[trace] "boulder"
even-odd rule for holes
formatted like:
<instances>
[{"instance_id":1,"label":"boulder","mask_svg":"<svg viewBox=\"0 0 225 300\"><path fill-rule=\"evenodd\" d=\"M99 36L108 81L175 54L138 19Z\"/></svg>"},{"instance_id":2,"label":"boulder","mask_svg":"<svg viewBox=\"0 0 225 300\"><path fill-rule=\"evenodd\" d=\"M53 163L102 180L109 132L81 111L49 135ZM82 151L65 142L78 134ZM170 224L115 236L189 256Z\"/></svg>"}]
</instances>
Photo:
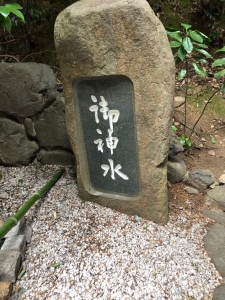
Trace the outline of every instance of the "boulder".
<instances>
[{"instance_id":1,"label":"boulder","mask_svg":"<svg viewBox=\"0 0 225 300\"><path fill-rule=\"evenodd\" d=\"M65 109L64 98L58 93L57 99L47 108L43 112L39 118L35 121L34 126L36 133L40 146L47 148L58 148L71 149L67 134L65 120Z\"/></svg>"},{"instance_id":2,"label":"boulder","mask_svg":"<svg viewBox=\"0 0 225 300\"><path fill-rule=\"evenodd\" d=\"M34 141L29 140L27 137L24 126L18 123L6 118L0 118L0 146L1 144L0 153L0 164L8 166L27 165L34 159L35 155L39 148L38 144Z\"/></svg>"},{"instance_id":3,"label":"boulder","mask_svg":"<svg viewBox=\"0 0 225 300\"><path fill-rule=\"evenodd\" d=\"M39 113L43 110L43 97L42 93L46 92L49 89L56 89L56 79L52 69L48 66L43 64L31 63L0 63L0 111L4 112L15 117L28 117L33 116Z\"/></svg>"},{"instance_id":4,"label":"boulder","mask_svg":"<svg viewBox=\"0 0 225 300\"><path fill-rule=\"evenodd\" d=\"M176 156L170 156L168 157L167 168L167 176L168 180L172 183L177 183L183 180L184 177L186 173L186 167L185 163L180 157Z\"/></svg>"},{"instance_id":5,"label":"boulder","mask_svg":"<svg viewBox=\"0 0 225 300\"><path fill-rule=\"evenodd\" d=\"M64 165L74 165L75 161L74 155L70 152L65 150L59 149L55 150L51 150L46 153L41 160L41 163L43 164L47 164Z\"/></svg>"}]
</instances>

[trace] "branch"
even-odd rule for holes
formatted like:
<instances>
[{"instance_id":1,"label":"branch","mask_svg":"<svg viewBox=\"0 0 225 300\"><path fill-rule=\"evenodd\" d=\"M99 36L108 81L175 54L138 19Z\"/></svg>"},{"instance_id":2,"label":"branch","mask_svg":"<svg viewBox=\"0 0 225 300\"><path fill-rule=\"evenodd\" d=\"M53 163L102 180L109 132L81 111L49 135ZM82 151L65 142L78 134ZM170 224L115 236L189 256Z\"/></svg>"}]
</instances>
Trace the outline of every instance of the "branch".
<instances>
[{"instance_id":1,"label":"branch","mask_svg":"<svg viewBox=\"0 0 225 300\"><path fill-rule=\"evenodd\" d=\"M18 62L20 62L15 56L9 55L0 55L0 57L8 57L12 58Z\"/></svg>"},{"instance_id":2,"label":"branch","mask_svg":"<svg viewBox=\"0 0 225 300\"><path fill-rule=\"evenodd\" d=\"M21 61L22 63L27 57L40 54L47 52L55 52L53 53L57 52L52 50L47 50L45 51L38 52L36 53L32 53L24 57Z\"/></svg>"}]
</instances>

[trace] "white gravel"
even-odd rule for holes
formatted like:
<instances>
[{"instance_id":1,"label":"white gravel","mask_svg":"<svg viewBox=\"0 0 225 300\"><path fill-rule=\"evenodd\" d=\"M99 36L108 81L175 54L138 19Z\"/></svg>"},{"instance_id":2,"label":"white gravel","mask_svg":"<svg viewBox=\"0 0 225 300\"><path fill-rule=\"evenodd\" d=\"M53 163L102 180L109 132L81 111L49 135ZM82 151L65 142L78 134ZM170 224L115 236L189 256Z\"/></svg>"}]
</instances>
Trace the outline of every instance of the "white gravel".
<instances>
[{"instance_id":1,"label":"white gravel","mask_svg":"<svg viewBox=\"0 0 225 300\"><path fill-rule=\"evenodd\" d=\"M125 215L93 203L83 201L79 198L72 166L70 167L63 176L41 201L36 204L27 214L27 223L32 225L33 233L31 242L27 247L26 258L22 265L26 267L26 271L22 278L18 280L14 288L14 296L10 299L41 299L110 300L129 300L133 299L144 300L165 300L212 299L212 292L222 279L205 251L203 245L203 237L206 232L207 219L202 218L190 227L186 226L190 212L182 210L180 214L172 217L166 226L159 226L149 221ZM0 167L1 178L0 183L0 194L8 195L7 199L0 199L0 212L3 219L15 213L17 209L46 183L57 171L59 166L43 166L39 168L32 165L26 167L10 168Z\"/></svg>"}]
</instances>

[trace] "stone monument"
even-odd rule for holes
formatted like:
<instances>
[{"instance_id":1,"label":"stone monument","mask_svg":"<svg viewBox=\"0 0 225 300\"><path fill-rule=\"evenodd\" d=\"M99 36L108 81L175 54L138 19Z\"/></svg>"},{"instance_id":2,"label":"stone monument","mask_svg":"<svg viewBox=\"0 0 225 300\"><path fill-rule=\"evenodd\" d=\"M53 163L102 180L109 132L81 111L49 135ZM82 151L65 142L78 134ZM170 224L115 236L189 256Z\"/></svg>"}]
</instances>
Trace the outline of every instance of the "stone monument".
<instances>
[{"instance_id":1,"label":"stone monument","mask_svg":"<svg viewBox=\"0 0 225 300\"><path fill-rule=\"evenodd\" d=\"M79 194L82 199L92 201L128 214L137 215L160 224L166 224L168 217L167 175L167 156L169 145L169 137L174 91L174 61L165 30L161 23L145 0L81 0L70 6L60 13L55 24L55 42L61 70L64 90L67 129L72 148L76 157L77 171L77 181Z\"/></svg>"}]
</instances>

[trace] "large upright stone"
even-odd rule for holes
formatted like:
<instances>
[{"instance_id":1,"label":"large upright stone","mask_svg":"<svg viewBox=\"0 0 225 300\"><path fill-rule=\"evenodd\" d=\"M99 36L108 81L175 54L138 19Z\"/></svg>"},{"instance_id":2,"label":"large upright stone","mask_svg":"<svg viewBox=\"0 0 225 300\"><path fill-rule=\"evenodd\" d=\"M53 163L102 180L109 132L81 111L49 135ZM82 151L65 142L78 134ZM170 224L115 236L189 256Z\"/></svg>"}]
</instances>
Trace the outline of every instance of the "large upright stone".
<instances>
[{"instance_id":1,"label":"large upright stone","mask_svg":"<svg viewBox=\"0 0 225 300\"><path fill-rule=\"evenodd\" d=\"M167 194L167 154L169 146L169 138L174 86L174 61L165 31L161 23L145 0L84 0L76 3L67 8L58 16L55 26L55 42L61 69L64 89L67 128L72 148L76 156L79 195L86 200L91 200L105 206L110 207L129 214L134 214L161 224L166 224L168 215Z\"/></svg>"}]
</instances>

